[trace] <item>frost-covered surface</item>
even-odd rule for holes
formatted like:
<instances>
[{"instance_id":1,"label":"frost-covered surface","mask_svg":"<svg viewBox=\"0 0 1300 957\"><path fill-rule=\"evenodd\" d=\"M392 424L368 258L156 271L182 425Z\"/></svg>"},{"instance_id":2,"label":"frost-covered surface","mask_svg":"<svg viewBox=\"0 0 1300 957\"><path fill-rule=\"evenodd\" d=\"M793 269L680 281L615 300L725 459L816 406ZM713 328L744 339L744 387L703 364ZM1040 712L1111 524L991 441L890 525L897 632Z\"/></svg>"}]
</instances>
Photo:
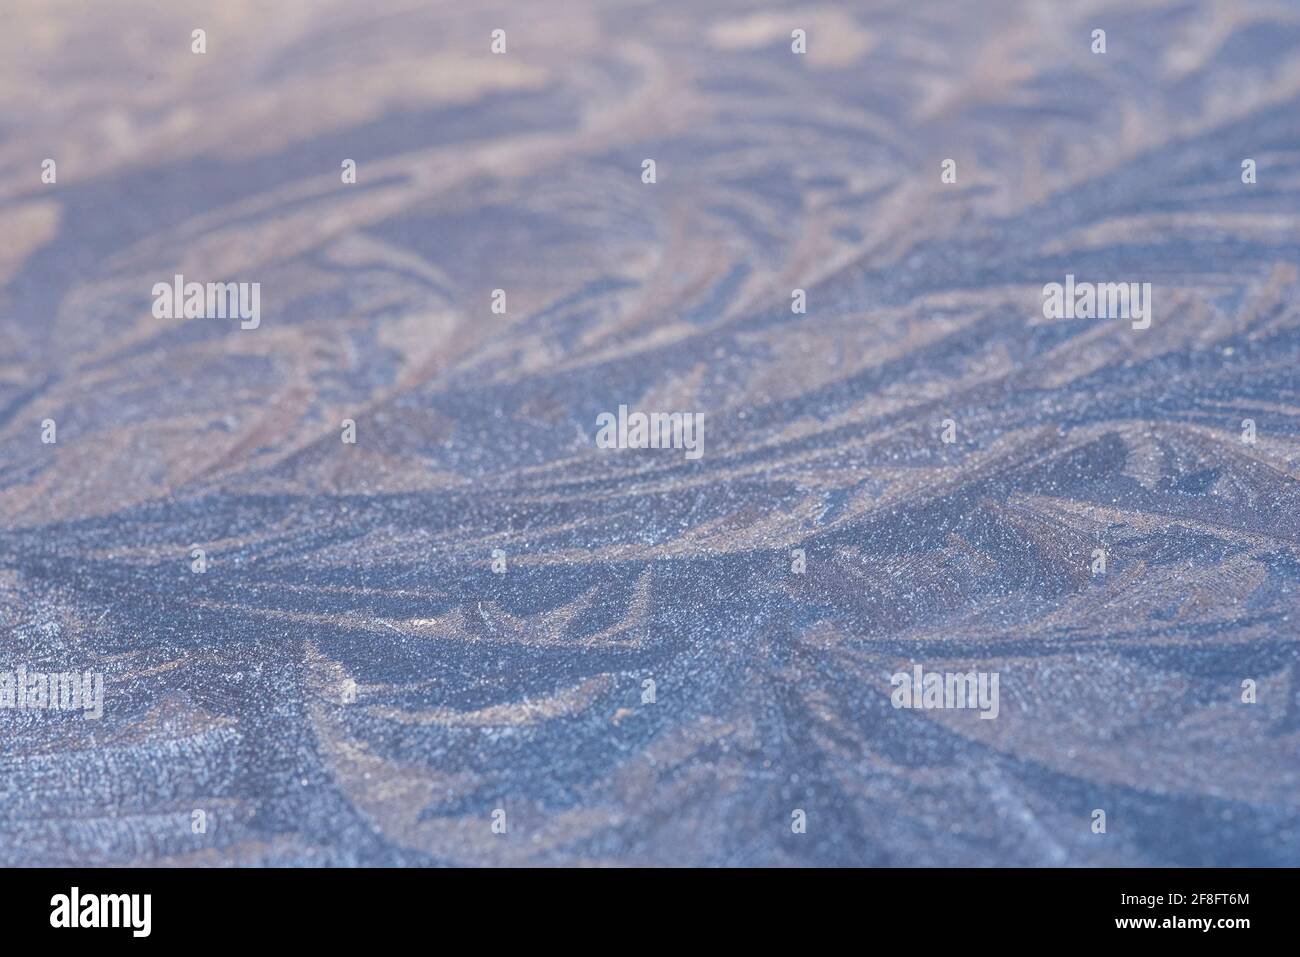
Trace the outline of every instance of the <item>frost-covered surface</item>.
<instances>
[{"instance_id":1,"label":"frost-covered surface","mask_svg":"<svg viewBox=\"0 0 1300 957\"><path fill-rule=\"evenodd\" d=\"M7 2L0 65L0 666L104 674L104 717L0 708L0 864L1295 864L1300 862L1300 304L1300 12L1290 2L842 4L797 9L766 3L255 3L59 6ZM152 316L150 287L180 272L193 280L261 282L261 328ZM620 406L705 413L704 456L595 448L595 417ZM1043 319L1042 287L1069 274L1094 282L1152 282L1153 322ZM1000 673L1000 712L894 709L890 675L913 668ZM58 159L57 184L39 182L43 158ZM207 29L207 54L191 53L191 28ZM488 52L494 28L507 30L508 53ZM790 52L793 28L807 30L808 54ZM790 312L792 288L807 290L807 314ZM1108 53L1089 52L1095 27L1107 29ZM1241 183L1242 159L1257 161L1258 183ZM343 159L357 160L357 184L340 182Z\"/></svg>"}]
</instances>

